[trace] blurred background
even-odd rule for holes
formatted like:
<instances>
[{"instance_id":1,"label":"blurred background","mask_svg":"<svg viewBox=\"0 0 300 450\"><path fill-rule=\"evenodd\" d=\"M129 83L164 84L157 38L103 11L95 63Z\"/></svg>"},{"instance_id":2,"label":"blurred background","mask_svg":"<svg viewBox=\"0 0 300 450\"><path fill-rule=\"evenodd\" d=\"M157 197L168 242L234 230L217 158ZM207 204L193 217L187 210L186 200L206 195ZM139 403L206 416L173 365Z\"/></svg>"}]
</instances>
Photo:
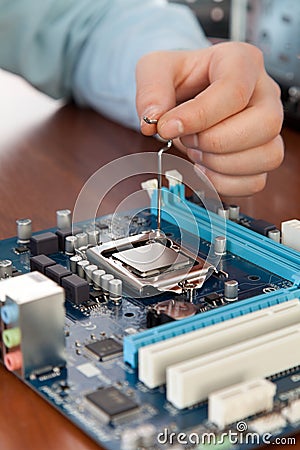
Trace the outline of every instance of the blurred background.
<instances>
[{"instance_id":1,"label":"blurred background","mask_svg":"<svg viewBox=\"0 0 300 450\"><path fill-rule=\"evenodd\" d=\"M21 135L32 127L43 121L52 115L63 103L53 99L41 93L32 87L24 80L17 76L0 69L0 152L5 150L5 144Z\"/></svg>"}]
</instances>

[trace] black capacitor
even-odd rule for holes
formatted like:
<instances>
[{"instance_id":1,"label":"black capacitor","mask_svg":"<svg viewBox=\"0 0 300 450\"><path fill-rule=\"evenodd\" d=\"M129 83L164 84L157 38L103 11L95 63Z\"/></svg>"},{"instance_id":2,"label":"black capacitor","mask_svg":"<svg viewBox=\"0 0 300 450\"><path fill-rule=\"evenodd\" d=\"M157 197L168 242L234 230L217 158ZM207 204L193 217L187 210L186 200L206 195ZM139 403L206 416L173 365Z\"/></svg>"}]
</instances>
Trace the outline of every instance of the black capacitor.
<instances>
[{"instance_id":1,"label":"black capacitor","mask_svg":"<svg viewBox=\"0 0 300 450\"><path fill-rule=\"evenodd\" d=\"M89 301L89 286L88 282L75 274L71 275L63 278L62 281L62 286L65 290L67 299L76 305L80 305L80 304Z\"/></svg>"},{"instance_id":2,"label":"black capacitor","mask_svg":"<svg viewBox=\"0 0 300 450\"><path fill-rule=\"evenodd\" d=\"M67 276L71 275L71 272L63 266L59 264L58 264L47 267L45 270L45 275L49 278L56 282L56 283L61 284L63 278Z\"/></svg>"},{"instance_id":3,"label":"black capacitor","mask_svg":"<svg viewBox=\"0 0 300 450\"><path fill-rule=\"evenodd\" d=\"M42 254L47 255L55 253L59 252L58 251L58 236L55 234L51 232L47 232L32 236L30 240L30 249L33 256L39 255Z\"/></svg>"},{"instance_id":4,"label":"black capacitor","mask_svg":"<svg viewBox=\"0 0 300 450\"><path fill-rule=\"evenodd\" d=\"M37 271L41 273L45 274L45 272L46 268L57 264L54 260L43 254L42 254L30 258L30 267L31 271Z\"/></svg>"}]
</instances>

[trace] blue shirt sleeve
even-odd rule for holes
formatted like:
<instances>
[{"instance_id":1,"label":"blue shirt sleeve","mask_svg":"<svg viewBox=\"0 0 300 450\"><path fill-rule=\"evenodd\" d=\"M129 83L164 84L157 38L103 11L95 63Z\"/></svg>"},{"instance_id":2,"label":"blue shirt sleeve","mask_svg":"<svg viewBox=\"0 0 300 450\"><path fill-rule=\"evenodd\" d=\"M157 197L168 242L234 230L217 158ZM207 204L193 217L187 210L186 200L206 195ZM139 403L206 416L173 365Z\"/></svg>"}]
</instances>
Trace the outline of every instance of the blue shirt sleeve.
<instances>
[{"instance_id":1,"label":"blue shirt sleeve","mask_svg":"<svg viewBox=\"0 0 300 450\"><path fill-rule=\"evenodd\" d=\"M83 106L90 106L109 117L128 126L139 128L139 121L135 107L135 66L141 56L154 50L193 49L209 46L209 44L196 20L188 8L170 3L164 0L0 0L0 67L18 74L22 76L38 89L56 98L65 97L73 97L77 103Z\"/></svg>"}]
</instances>

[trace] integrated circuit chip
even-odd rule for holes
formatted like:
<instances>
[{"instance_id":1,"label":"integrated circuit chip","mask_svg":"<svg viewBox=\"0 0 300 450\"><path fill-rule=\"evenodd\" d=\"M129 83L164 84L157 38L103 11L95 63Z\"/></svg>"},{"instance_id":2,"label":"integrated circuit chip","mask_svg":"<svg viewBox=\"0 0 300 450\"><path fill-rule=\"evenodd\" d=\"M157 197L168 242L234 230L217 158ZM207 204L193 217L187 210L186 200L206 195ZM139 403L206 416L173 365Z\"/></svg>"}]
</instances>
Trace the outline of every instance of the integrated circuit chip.
<instances>
[{"instance_id":1,"label":"integrated circuit chip","mask_svg":"<svg viewBox=\"0 0 300 450\"><path fill-rule=\"evenodd\" d=\"M86 399L95 407L97 408L97 413L101 415L102 419L107 423L115 419L118 419L126 415L133 413L138 410L139 405L133 400L129 397L114 387L103 388L86 395Z\"/></svg>"},{"instance_id":2,"label":"integrated circuit chip","mask_svg":"<svg viewBox=\"0 0 300 450\"><path fill-rule=\"evenodd\" d=\"M123 349L122 345L113 339L111 338L107 338L102 340L98 340L92 343L85 346L87 350L93 354L93 356L96 356L98 360L103 361L116 357L122 354L123 350Z\"/></svg>"},{"instance_id":3,"label":"integrated circuit chip","mask_svg":"<svg viewBox=\"0 0 300 450\"><path fill-rule=\"evenodd\" d=\"M26 253L29 252L29 248L25 245L20 245L16 247L15 248L15 253L20 254Z\"/></svg>"}]
</instances>

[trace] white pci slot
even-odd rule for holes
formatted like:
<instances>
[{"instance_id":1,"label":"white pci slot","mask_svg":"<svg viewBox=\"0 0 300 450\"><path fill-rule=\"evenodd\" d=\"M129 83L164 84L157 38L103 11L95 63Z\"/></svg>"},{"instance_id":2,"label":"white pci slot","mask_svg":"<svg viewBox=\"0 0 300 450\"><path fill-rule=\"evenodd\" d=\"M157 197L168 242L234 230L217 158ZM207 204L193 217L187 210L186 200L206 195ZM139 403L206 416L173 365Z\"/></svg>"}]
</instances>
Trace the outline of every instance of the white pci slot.
<instances>
[{"instance_id":1,"label":"white pci slot","mask_svg":"<svg viewBox=\"0 0 300 450\"><path fill-rule=\"evenodd\" d=\"M257 378L267 377L294 367L300 365L300 324L278 330L214 352L168 367L167 372L167 399L175 406L180 409L186 408L206 399L213 392L241 382Z\"/></svg>"},{"instance_id":2,"label":"white pci slot","mask_svg":"<svg viewBox=\"0 0 300 450\"><path fill-rule=\"evenodd\" d=\"M229 346L294 324L300 323L300 303L299 298L274 306L204 328L140 348L139 353L139 378L144 384L150 388L154 388L166 382L166 373L167 367Z\"/></svg>"},{"instance_id":3,"label":"white pci slot","mask_svg":"<svg viewBox=\"0 0 300 450\"><path fill-rule=\"evenodd\" d=\"M247 381L213 393L209 396L208 403L208 419L222 429L232 423L246 418L263 411L269 411L273 409L274 397L276 393L276 385L273 383L264 379L255 379L253 380Z\"/></svg>"}]
</instances>

